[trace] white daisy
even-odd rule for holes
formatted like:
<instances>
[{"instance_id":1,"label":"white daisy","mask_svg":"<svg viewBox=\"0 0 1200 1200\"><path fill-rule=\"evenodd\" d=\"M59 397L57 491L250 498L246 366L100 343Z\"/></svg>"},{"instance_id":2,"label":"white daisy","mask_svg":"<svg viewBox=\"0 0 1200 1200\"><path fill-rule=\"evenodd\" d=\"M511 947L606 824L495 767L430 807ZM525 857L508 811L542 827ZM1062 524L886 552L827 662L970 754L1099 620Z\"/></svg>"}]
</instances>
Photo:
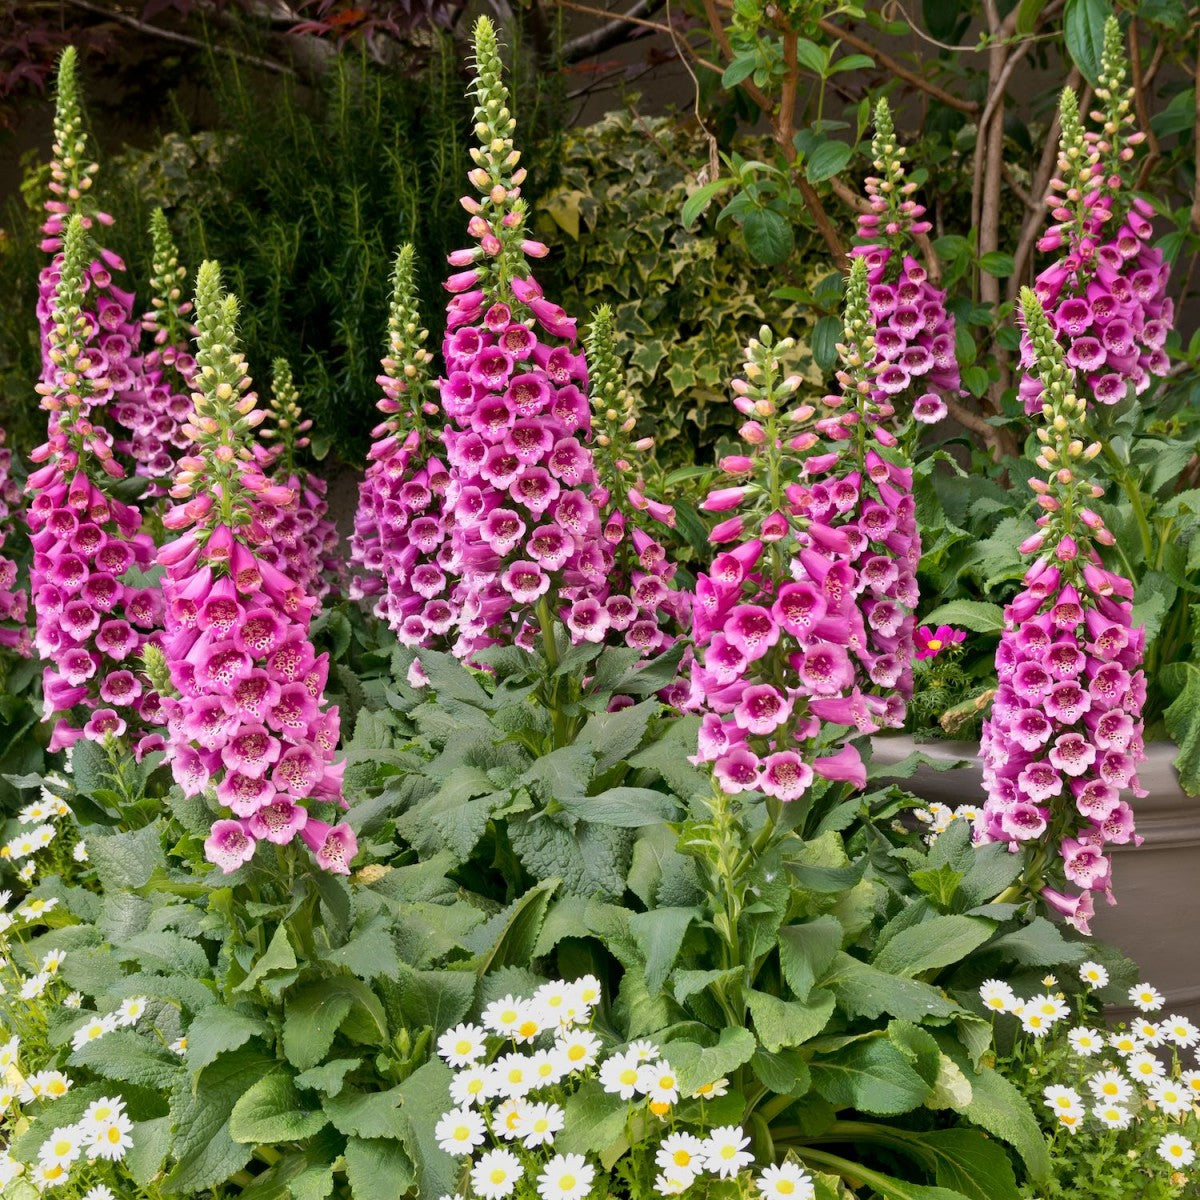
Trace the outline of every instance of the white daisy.
<instances>
[{"instance_id":1,"label":"white daisy","mask_svg":"<svg viewBox=\"0 0 1200 1200\"><path fill-rule=\"evenodd\" d=\"M565 1056L567 1067L570 1072L577 1072L593 1065L596 1061L601 1047L599 1038L588 1029L571 1029L560 1031L555 1047Z\"/></svg>"},{"instance_id":2,"label":"white daisy","mask_svg":"<svg viewBox=\"0 0 1200 1200\"><path fill-rule=\"evenodd\" d=\"M815 1196L815 1186L810 1176L796 1164L788 1160L780 1164L766 1167L756 1180L758 1189L765 1200L812 1200Z\"/></svg>"},{"instance_id":3,"label":"white daisy","mask_svg":"<svg viewBox=\"0 0 1200 1200\"><path fill-rule=\"evenodd\" d=\"M654 1188L659 1195L666 1196L673 1196L680 1195L689 1188L695 1179L695 1175L689 1172L670 1171L658 1174L655 1179Z\"/></svg>"},{"instance_id":4,"label":"white daisy","mask_svg":"<svg viewBox=\"0 0 1200 1200\"><path fill-rule=\"evenodd\" d=\"M19 993L21 999L30 1000L40 997L44 992L50 981L51 977L48 972L40 972L24 980Z\"/></svg>"},{"instance_id":5,"label":"white daisy","mask_svg":"<svg viewBox=\"0 0 1200 1200\"><path fill-rule=\"evenodd\" d=\"M656 1043L646 1039L633 1041L628 1047L627 1053L635 1058L640 1063L652 1062L660 1058L661 1052Z\"/></svg>"},{"instance_id":6,"label":"white daisy","mask_svg":"<svg viewBox=\"0 0 1200 1200\"><path fill-rule=\"evenodd\" d=\"M469 1156L477 1146L481 1145L485 1139L486 1129L484 1121L480 1114L468 1108L457 1108L443 1115L435 1126L435 1138L440 1149L445 1153L456 1156Z\"/></svg>"},{"instance_id":7,"label":"white daisy","mask_svg":"<svg viewBox=\"0 0 1200 1200\"><path fill-rule=\"evenodd\" d=\"M514 1036L523 1015L523 1002L510 994L486 1007L482 1016L484 1026L495 1033L508 1037Z\"/></svg>"},{"instance_id":8,"label":"white daisy","mask_svg":"<svg viewBox=\"0 0 1200 1200\"><path fill-rule=\"evenodd\" d=\"M601 1064L599 1074L599 1081L606 1092L618 1095L620 1099L627 1101L633 1099L638 1087L640 1064L636 1056L629 1052L612 1055Z\"/></svg>"},{"instance_id":9,"label":"white daisy","mask_svg":"<svg viewBox=\"0 0 1200 1200\"><path fill-rule=\"evenodd\" d=\"M529 1106L524 1116L522 1126L522 1144L527 1149L551 1145L556 1134L562 1130L564 1123L564 1110L556 1104L546 1103L536 1103Z\"/></svg>"},{"instance_id":10,"label":"white daisy","mask_svg":"<svg viewBox=\"0 0 1200 1200\"><path fill-rule=\"evenodd\" d=\"M530 1102L521 1097L511 1097L495 1108L492 1114L492 1129L506 1140L513 1141L522 1136L528 1111L531 1107Z\"/></svg>"},{"instance_id":11,"label":"white daisy","mask_svg":"<svg viewBox=\"0 0 1200 1200\"><path fill-rule=\"evenodd\" d=\"M529 1070L534 1089L556 1085L568 1072L568 1063L563 1053L556 1048L549 1050L538 1050L529 1056Z\"/></svg>"},{"instance_id":12,"label":"white daisy","mask_svg":"<svg viewBox=\"0 0 1200 1200\"><path fill-rule=\"evenodd\" d=\"M99 1157L109 1161L119 1161L133 1144L131 1136L132 1122L123 1113L119 1113L110 1120L96 1127L90 1135L88 1153L89 1158Z\"/></svg>"},{"instance_id":13,"label":"white daisy","mask_svg":"<svg viewBox=\"0 0 1200 1200\"><path fill-rule=\"evenodd\" d=\"M729 1079L722 1077L698 1088L691 1094L691 1098L705 1100L723 1097L728 1093Z\"/></svg>"},{"instance_id":14,"label":"white daisy","mask_svg":"<svg viewBox=\"0 0 1200 1200\"><path fill-rule=\"evenodd\" d=\"M1164 1041L1164 1032L1160 1025L1146 1018L1137 1018L1132 1023L1132 1031L1143 1040L1145 1044L1151 1047L1158 1047Z\"/></svg>"},{"instance_id":15,"label":"white daisy","mask_svg":"<svg viewBox=\"0 0 1200 1200\"><path fill-rule=\"evenodd\" d=\"M136 1024L145 1013L147 1004L147 1000L145 996L129 998L123 1001L115 1013L117 1025L121 1027L128 1027Z\"/></svg>"},{"instance_id":16,"label":"white daisy","mask_svg":"<svg viewBox=\"0 0 1200 1200\"><path fill-rule=\"evenodd\" d=\"M702 1139L688 1133L674 1133L663 1139L655 1155L655 1165L666 1174L682 1172L697 1174L703 1170L705 1153L705 1144Z\"/></svg>"},{"instance_id":17,"label":"white daisy","mask_svg":"<svg viewBox=\"0 0 1200 1200\"><path fill-rule=\"evenodd\" d=\"M37 898L29 899L15 911L26 920L31 921L45 916L57 906L57 898Z\"/></svg>"},{"instance_id":18,"label":"white daisy","mask_svg":"<svg viewBox=\"0 0 1200 1200\"><path fill-rule=\"evenodd\" d=\"M58 1164L40 1162L32 1169L31 1177L40 1190L45 1190L65 1184L69 1178L69 1168Z\"/></svg>"},{"instance_id":19,"label":"white daisy","mask_svg":"<svg viewBox=\"0 0 1200 1200\"><path fill-rule=\"evenodd\" d=\"M1100 1052L1103 1047L1103 1035L1098 1031L1088 1027L1080 1026L1070 1030L1067 1035L1069 1043L1074 1051L1084 1057L1090 1057Z\"/></svg>"},{"instance_id":20,"label":"white daisy","mask_svg":"<svg viewBox=\"0 0 1200 1200\"><path fill-rule=\"evenodd\" d=\"M8 1042L0 1043L0 1076L4 1075L10 1067L16 1064L18 1057L20 1042L20 1036L14 1035Z\"/></svg>"},{"instance_id":21,"label":"white daisy","mask_svg":"<svg viewBox=\"0 0 1200 1200\"><path fill-rule=\"evenodd\" d=\"M590 1191L595 1177L595 1168L580 1154L556 1154L546 1165L537 1180L537 1191L542 1200L584 1200Z\"/></svg>"},{"instance_id":22,"label":"white daisy","mask_svg":"<svg viewBox=\"0 0 1200 1200\"><path fill-rule=\"evenodd\" d=\"M506 1149L496 1149L483 1154L470 1171L472 1190L484 1200L500 1200L511 1195L522 1174L521 1164L516 1155Z\"/></svg>"},{"instance_id":23,"label":"white daisy","mask_svg":"<svg viewBox=\"0 0 1200 1200\"><path fill-rule=\"evenodd\" d=\"M994 979L988 979L980 986L979 993L985 1007L995 1012L1002 1013L1011 1012L1016 1001L1015 995L1010 985L1002 981Z\"/></svg>"},{"instance_id":24,"label":"white daisy","mask_svg":"<svg viewBox=\"0 0 1200 1200\"><path fill-rule=\"evenodd\" d=\"M1191 1165L1195 1158L1195 1153L1191 1142L1186 1138L1176 1134L1167 1134L1159 1142L1157 1146L1157 1152L1162 1159L1178 1169Z\"/></svg>"},{"instance_id":25,"label":"white daisy","mask_svg":"<svg viewBox=\"0 0 1200 1200\"><path fill-rule=\"evenodd\" d=\"M1051 1085L1044 1088L1044 1103L1056 1113L1075 1112L1082 1112L1082 1104L1080 1094L1073 1089L1059 1085Z\"/></svg>"},{"instance_id":26,"label":"white daisy","mask_svg":"<svg viewBox=\"0 0 1200 1200\"><path fill-rule=\"evenodd\" d=\"M41 964L42 970L52 975L57 973L66 957L66 952L56 949L48 952L43 956Z\"/></svg>"},{"instance_id":27,"label":"white daisy","mask_svg":"<svg viewBox=\"0 0 1200 1200\"><path fill-rule=\"evenodd\" d=\"M1037 1012L1048 1020L1052 1024L1056 1023L1069 1015L1070 1011L1069 1007L1061 997L1048 994L1040 994L1033 997L1026 1003L1023 1018L1028 1016L1031 1011Z\"/></svg>"},{"instance_id":28,"label":"white daisy","mask_svg":"<svg viewBox=\"0 0 1200 1200\"><path fill-rule=\"evenodd\" d=\"M1124 1057L1138 1052L1144 1048L1144 1043L1135 1034L1124 1032L1119 1032L1109 1036L1109 1045L1120 1055Z\"/></svg>"},{"instance_id":29,"label":"white daisy","mask_svg":"<svg viewBox=\"0 0 1200 1200\"><path fill-rule=\"evenodd\" d=\"M1165 1076L1164 1066L1153 1054L1141 1052L1130 1056L1126 1059L1125 1068L1130 1077L1147 1085Z\"/></svg>"},{"instance_id":30,"label":"white daisy","mask_svg":"<svg viewBox=\"0 0 1200 1200\"><path fill-rule=\"evenodd\" d=\"M678 1079L671 1065L664 1062L644 1064L639 1070L638 1091L644 1094L653 1103L673 1105L679 1100Z\"/></svg>"},{"instance_id":31,"label":"white daisy","mask_svg":"<svg viewBox=\"0 0 1200 1200\"><path fill-rule=\"evenodd\" d=\"M72 856L75 862L83 864L88 862L89 858L85 840L78 840L75 844L72 850Z\"/></svg>"},{"instance_id":32,"label":"white daisy","mask_svg":"<svg viewBox=\"0 0 1200 1200\"><path fill-rule=\"evenodd\" d=\"M1171 1116L1177 1116L1192 1109L1193 1100L1188 1088L1180 1083L1169 1079L1155 1080L1149 1089L1150 1098L1165 1112Z\"/></svg>"},{"instance_id":33,"label":"white daisy","mask_svg":"<svg viewBox=\"0 0 1200 1200\"><path fill-rule=\"evenodd\" d=\"M1161 993L1149 983L1142 982L1129 990L1128 995L1131 1002L1139 1009L1144 1012L1151 1012L1156 1011L1162 1007L1164 999Z\"/></svg>"},{"instance_id":34,"label":"white daisy","mask_svg":"<svg viewBox=\"0 0 1200 1200\"><path fill-rule=\"evenodd\" d=\"M72 1039L72 1049L77 1051L87 1044L100 1039L115 1029L116 1023L114 1017L110 1014L102 1017L97 1016L78 1028L74 1033Z\"/></svg>"},{"instance_id":35,"label":"white daisy","mask_svg":"<svg viewBox=\"0 0 1200 1200\"><path fill-rule=\"evenodd\" d=\"M1087 1087L1099 1101L1110 1103L1123 1103L1132 1095L1132 1086L1118 1070L1110 1069L1098 1073L1090 1077L1087 1082Z\"/></svg>"},{"instance_id":36,"label":"white daisy","mask_svg":"<svg viewBox=\"0 0 1200 1200\"><path fill-rule=\"evenodd\" d=\"M38 1155L40 1163L68 1167L80 1156L82 1149L80 1129L76 1126L56 1128L40 1147Z\"/></svg>"},{"instance_id":37,"label":"white daisy","mask_svg":"<svg viewBox=\"0 0 1200 1200\"><path fill-rule=\"evenodd\" d=\"M1179 1080L1180 1085L1189 1090L1192 1094L1194 1099L1200 1098L1200 1071L1193 1070L1184 1072L1180 1075Z\"/></svg>"},{"instance_id":38,"label":"white daisy","mask_svg":"<svg viewBox=\"0 0 1200 1200\"><path fill-rule=\"evenodd\" d=\"M1161 1024L1167 1038L1178 1046L1188 1048L1200 1041L1200 1030L1188 1018L1173 1014L1166 1018Z\"/></svg>"},{"instance_id":39,"label":"white daisy","mask_svg":"<svg viewBox=\"0 0 1200 1200\"><path fill-rule=\"evenodd\" d=\"M452 1079L449 1088L451 1099L458 1106L480 1105L494 1094L493 1087L493 1076L490 1066L475 1065L466 1068L456 1073Z\"/></svg>"},{"instance_id":40,"label":"white daisy","mask_svg":"<svg viewBox=\"0 0 1200 1200\"><path fill-rule=\"evenodd\" d=\"M97 1184L85 1193L82 1200L117 1200L113 1192L105 1184Z\"/></svg>"},{"instance_id":41,"label":"white daisy","mask_svg":"<svg viewBox=\"0 0 1200 1200\"><path fill-rule=\"evenodd\" d=\"M86 1130L92 1130L100 1128L124 1112L125 1104L122 1098L105 1097L91 1103L85 1111L80 1121L80 1125Z\"/></svg>"},{"instance_id":42,"label":"white daisy","mask_svg":"<svg viewBox=\"0 0 1200 1200\"><path fill-rule=\"evenodd\" d=\"M492 1066L493 1075L499 1095L510 1097L521 1097L527 1094L535 1082L530 1068L530 1058L526 1055L514 1052L501 1057Z\"/></svg>"},{"instance_id":43,"label":"white daisy","mask_svg":"<svg viewBox=\"0 0 1200 1200\"><path fill-rule=\"evenodd\" d=\"M486 1032L477 1025L462 1023L442 1034L438 1040L437 1047L439 1056L453 1068L459 1068L474 1064L486 1053Z\"/></svg>"},{"instance_id":44,"label":"white daisy","mask_svg":"<svg viewBox=\"0 0 1200 1200\"><path fill-rule=\"evenodd\" d=\"M1128 1127L1132 1119L1132 1113L1118 1104L1103 1102L1095 1105L1092 1110L1093 1115L1105 1126L1112 1129L1122 1130Z\"/></svg>"},{"instance_id":45,"label":"white daisy","mask_svg":"<svg viewBox=\"0 0 1200 1200\"><path fill-rule=\"evenodd\" d=\"M753 1162L753 1154L743 1150L751 1141L740 1126L722 1126L713 1129L704 1144L704 1164L707 1171L722 1178L729 1178L735 1175L744 1167Z\"/></svg>"},{"instance_id":46,"label":"white daisy","mask_svg":"<svg viewBox=\"0 0 1200 1200\"><path fill-rule=\"evenodd\" d=\"M168 1048L177 1055L182 1056L186 1054L188 1045L186 1036L177 1039L171 1043Z\"/></svg>"}]
</instances>

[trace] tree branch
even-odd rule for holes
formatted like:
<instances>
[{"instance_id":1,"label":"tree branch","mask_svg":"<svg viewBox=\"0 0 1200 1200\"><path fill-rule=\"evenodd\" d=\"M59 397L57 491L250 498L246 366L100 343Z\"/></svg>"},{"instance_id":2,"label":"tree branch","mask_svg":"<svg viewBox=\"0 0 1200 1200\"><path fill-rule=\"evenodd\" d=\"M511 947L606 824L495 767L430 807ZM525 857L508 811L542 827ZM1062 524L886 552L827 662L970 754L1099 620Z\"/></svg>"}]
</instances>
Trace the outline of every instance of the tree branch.
<instances>
[{"instance_id":1,"label":"tree branch","mask_svg":"<svg viewBox=\"0 0 1200 1200\"><path fill-rule=\"evenodd\" d=\"M604 25L573 38L562 46L562 58L564 62L574 63L604 52L631 39L631 35L641 27L635 23L636 19L650 17L662 7L663 0L637 0L625 13L617 16Z\"/></svg>"},{"instance_id":2,"label":"tree branch","mask_svg":"<svg viewBox=\"0 0 1200 1200\"><path fill-rule=\"evenodd\" d=\"M843 29L830 20L824 18L818 21L819 27L828 34L840 39L860 52L872 58L879 66L944 104L969 115L976 115L980 110L977 102L959 98L926 79L877 47L850 30Z\"/></svg>"},{"instance_id":3,"label":"tree branch","mask_svg":"<svg viewBox=\"0 0 1200 1200\"><path fill-rule=\"evenodd\" d=\"M137 31L160 39L207 51L212 49L255 67L271 72L295 77L296 73L292 67L278 61L264 58L221 44L211 44L188 35L156 26L129 15L106 8L89 0L65 0L71 7L90 12Z\"/></svg>"}]
</instances>

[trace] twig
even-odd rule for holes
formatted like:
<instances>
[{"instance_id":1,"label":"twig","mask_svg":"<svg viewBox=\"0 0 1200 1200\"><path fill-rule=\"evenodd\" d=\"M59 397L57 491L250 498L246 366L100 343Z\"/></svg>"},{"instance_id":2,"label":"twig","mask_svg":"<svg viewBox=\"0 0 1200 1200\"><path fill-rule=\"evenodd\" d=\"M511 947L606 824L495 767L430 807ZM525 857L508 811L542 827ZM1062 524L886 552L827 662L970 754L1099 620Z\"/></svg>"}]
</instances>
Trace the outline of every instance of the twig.
<instances>
[{"instance_id":1,"label":"twig","mask_svg":"<svg viewBox=\"0 0 1200 1200\"><path fill-rule=\"evenodd\" d=\"M720 67L704 58L684 39L675 41L674 30L668 25L627 14L620 19L629 24L653 30L671 37L677 46L685 49L694 62L720 75L722 72ZM612 14L608 11L580 3L576 0L555 0L559 6L590 15L610 18Z\"/></svg>"},{"instance_id":2,"label":"twig","mask_svg":"<svg viewBox=\"0 0 1200 1200\"><path fill-rule=\"evenodd\" d=\"M778 124L778 141L782 146L791 147L794 128L795 106L799 72L797 57L798 34L789 30L784 33L783 40L785 69L780 104Z\"/></svg>"},{"instance_id":3,"label":"twig","mask_svg":"<svg viewBox=\"0 0 1200 1200\"><path fill-rule=\"evenodd\" d=\"M1193 146L1200 145L1200 54L1198 54L1195 69L1195 134L1196 140ZM1200 233L1200 172L1197 172L1194 184L1194 194L1191 212L1191 221L1194 229Z\"/></svg>"},{"instance_id":4,"label":"twig","mask_svg":"<svg viewBox=\"0 0 1200 1200\"><path fill-rule=\"evenodd\" d=\"M165 40L203 50L213 49L252 66L272 72L295 77L296 73L293 68L275 60L267 59L222 44L210 45L202 40L181 33L156 26L129 15L111 10L87 0L66 0L72 7L93 13L137 31Z\"/></svg>"},{"instance_id":5,"label":"twig","mask_svg":"<svg viewBox=\"0 0 1200 1200\"><path fill-rule=\"evenodd\" d=\"M626 13L618 15L606 24L572 39L564 44L561 51L563 62L573 63L604 52L625 41L637 27L633 20L650 16L662 6L662 0L637 0Z\"/></svg>"},{"instance_id":6,"label":"twig","mask_svg":"<svg viewBox=\"0 0 1200 1200\"><path fill-rule=\"evenodd\" d=\"M995 447L999 428L988 423L984 417L967 408L954 398L945 397L945 401L949 415L965 428L981 435L990 446Z\"/></svg>"},{"instance_id":7,"label":"twig","mask_svg":"<svg viewBox=\"0 0 1200 1200\"><path fill-rule=\"evenodd\" d=\"M872 58L877 64L913 86L950 107L969 115L977 114L980 108L977 102L959 98L927 80L852 31L844 29L827 19L820 19L817 25L828 34L839 38L857 50Z\"/></svg>"},{"instance_id":8,"label":"twig","mask_svg":"<svg viewBox=\"0 0 1200 1200\"><path fill-rule=\"evenodd\" d=\"M1144 83L1142 76L1140 42L1138 37L1136 20L1131 20L1128 33L1131 80L1139 130L1145 131L1148 150L1140 168L1135 186L1139 190L1143 188L1155 163L1160 155L1160 146L1151 124L1145 102Z\"/></svg>"}]
</instances>

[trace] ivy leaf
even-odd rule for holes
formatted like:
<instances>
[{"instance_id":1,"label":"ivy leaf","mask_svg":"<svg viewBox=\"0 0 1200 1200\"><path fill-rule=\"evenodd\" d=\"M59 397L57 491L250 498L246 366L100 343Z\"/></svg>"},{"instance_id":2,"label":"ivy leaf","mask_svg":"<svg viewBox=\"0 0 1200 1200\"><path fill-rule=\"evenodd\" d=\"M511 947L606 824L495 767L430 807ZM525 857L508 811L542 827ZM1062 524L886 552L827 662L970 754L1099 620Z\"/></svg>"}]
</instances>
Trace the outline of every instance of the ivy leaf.
<instances>
[{"instance_id":1,"label":"ivy leaf","mask_svg":"<svg viewBox=\"0 0 1200 1200\"><path fill-rule=\"evenodd\" d=\"M754 258L765 265L780 265L791 256L794 246L793 232L790 224L783 215L771 209L755 209L748 213L743 224L743 231L747 248Z\"/></svg>"},{"instance_id":2,"label":"ivy leaf","mask_svg":"<svg viewBox=\"0 0 1200 1200\"><path fill-rule=\"evenodd\" d=\"M1111 6L1104 0L1066 0L1063 18L1064 41L1071 58L1092 86L1098 85L1104 39L1104 26L1107 18L1112 15Z\"/></svg>"}]
</instances>

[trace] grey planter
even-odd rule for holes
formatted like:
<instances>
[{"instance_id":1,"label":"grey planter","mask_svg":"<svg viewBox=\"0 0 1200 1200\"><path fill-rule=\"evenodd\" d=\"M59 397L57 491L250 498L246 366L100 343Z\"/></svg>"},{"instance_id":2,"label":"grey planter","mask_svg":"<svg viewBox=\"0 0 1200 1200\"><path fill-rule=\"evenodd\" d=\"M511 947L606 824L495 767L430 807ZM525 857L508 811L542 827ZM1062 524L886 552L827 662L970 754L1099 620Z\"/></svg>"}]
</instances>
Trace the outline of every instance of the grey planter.
<instances>
[{"instance_id":1,"label":"grey planter","mask_svg":"<svg viewBox=\"0 0 1200 1200\"><path fill-rule=\"evenodd\" d=\"M1092 928L1095 936L1119 947L1142 968L1143 976L1166 995L1169 1012L1181 1013L1200 1025L1200 798L1190 798L1182 791L1171 763L1178 750L1169 742L1152 743L1138 775L1149 796L1131 800L1143 845L1113 846L1115 907L1099 902ZM962 767L941 772L923 766L903 785L922 798L954 806L967 802L980 803L983 795L977 743L969 742L931 742L917 744L909 737L887 736L873 739L873 757L876 762L898 763L916 748L937 761L966 761Z\"/></svg>"}]
</instances>

